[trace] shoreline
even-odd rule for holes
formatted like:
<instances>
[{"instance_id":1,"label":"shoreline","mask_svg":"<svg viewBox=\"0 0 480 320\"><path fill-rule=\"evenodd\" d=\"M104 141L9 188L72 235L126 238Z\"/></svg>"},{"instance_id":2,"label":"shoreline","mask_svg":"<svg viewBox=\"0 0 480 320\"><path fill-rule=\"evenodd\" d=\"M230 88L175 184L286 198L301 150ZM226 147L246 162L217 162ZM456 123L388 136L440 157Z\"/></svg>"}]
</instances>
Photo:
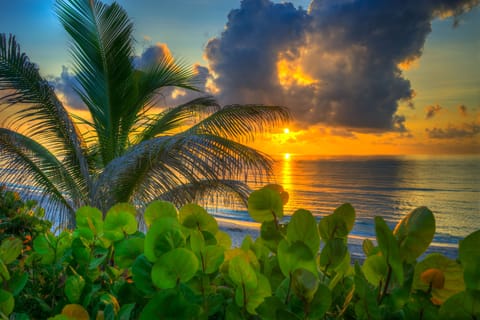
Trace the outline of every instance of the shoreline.
<instances>
[{"instance_id":1,"label":"shoreline","mask_svg":"<svg viewBox=\"0 0 480 320\"><path fill-rule=\"evenodd\" d=\"M244 238L249 235L254 240L259 237L260 227L261 224L256 222L242 221L236 221L228 219L215 217L219 226L219 229L229 234L232 241L232 248L240 247ZM427 250L417 259L420 261L424 259L427 254L434 253L440 253L451 259L455 260L458 256L458 244L432 242ZM348 235L348 246L352 261L363 261L365 258L362 247L363 240L368 238L376 243L375 237L366 237L354 235Z\"/></svg>"}]
</instances>

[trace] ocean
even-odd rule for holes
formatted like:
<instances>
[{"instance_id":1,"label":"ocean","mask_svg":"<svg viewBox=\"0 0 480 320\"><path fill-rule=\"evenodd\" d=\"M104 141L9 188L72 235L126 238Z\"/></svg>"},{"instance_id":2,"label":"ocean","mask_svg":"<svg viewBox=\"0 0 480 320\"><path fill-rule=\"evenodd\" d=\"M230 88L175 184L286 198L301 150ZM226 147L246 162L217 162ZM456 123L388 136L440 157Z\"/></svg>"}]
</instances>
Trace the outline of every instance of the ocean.
<instances>
[{"instance_id":1,"label":"ocean","mask_svg":"<svg viewBox=\"0 0 480 320\"><path fill-rule=\"evenodd\" d=\"M459 240L480 228L480 156L379 156L299 158L294 155L288 159L284 158L276 160L274 169L277 183L281 184L289 193L289 201L285 208L286 215L291 215L295 210L302 208L310 211L320 220L322 216L332 213L334 209L346 202L352 204L356 211L356 222L351 234L355 237L365 237L374 238L374 216L382 216L392 229L407 214L417 207L426 206L434 213L436 221L436 232L433 242L440 247L457 248ZM252 221L245 209L218 208L215 213L217 217L235 221ZM251 184L254 188L258 187L252 180Z\"/></svg>"}]
</instances>

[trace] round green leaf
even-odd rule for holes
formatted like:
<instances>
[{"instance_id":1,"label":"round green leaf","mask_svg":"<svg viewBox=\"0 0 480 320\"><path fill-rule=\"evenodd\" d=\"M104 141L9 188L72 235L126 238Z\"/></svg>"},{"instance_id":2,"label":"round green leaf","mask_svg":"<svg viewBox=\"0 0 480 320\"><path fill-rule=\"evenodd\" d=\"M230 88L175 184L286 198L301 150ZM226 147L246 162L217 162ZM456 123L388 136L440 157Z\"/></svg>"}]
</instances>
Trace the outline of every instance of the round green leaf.
<instances>
[{"instance_id":1,"label":"round green leaf","mask_svg":"<svg viewBox=\"0 0 480 320\"><path fill-rule=\"evenodd\" d=\"M29 274L25 272L21 271L16 271L12 276L8 284L9 290L14 296L18 295L23 289L27 283Z\"/></svg>"},{"instance_id":2,"label":"round green leaf","mask_svg":"<svg viewBox=\"0 0 480 320\"><path fill-rule=\"evenodd\" d=\"M15 302L12 294L6 290L0 289L0 312L7 316L11 314L13 311Z\"/></svg>"},{"instance_id":3,"label":"round green leaf","mask_svg":"<svg viewBox=\"0 0 480 320\"><path fill-rule=\"evenodd\" d=\"M53 263L55 258L55 252L56 240L55 236L48 232L48 233L38 235L33 242L33 246L34 250L41 258L41 263L47 265Z\"/></svg>"},{"instance_id":4,"label":"round green leaf","mask_svg":"<svg viewBox=\"0 0 480 320\"><path fill-rule=\"evenodd\" d=\"M152 271L152 281L157 287L162 289L173 288L179 283L188 281L194 276L198 268L198 260L192 252L183 248L177 248L162 255L153 266Z\"/></svg>"},{"instance_id":5,"label":"round green leaf","mask_svg":"<svg viewBox=\"0 0 480 320\"><path fill-rule=\"evenodd\" d=\"M144 255L152 262L155 262L161 255L173 249L185 246L185 238L181 230L180 224L175 218L167 217L163 217L156 220L149 229L145 237Z\"/></svg>"},{"instance_id":6,"label":"round green leaf","mask_svg":"<svg viewBox=\"0 0 480 320\"><path fill-rule=\"evenodd\" d=\"M355 215L356 217L355 211L352 205L348 203L344 203L334 211L333 215L340 220L344 222L346 227L347 233L348 233L353 229L355 220Z\"/></svg>"},{"instance_id":7,"label":"round green leaf","mask_svg":"<svg viewBox=\"0 0 480 320\"><path fill-rule=\"evenodd\" d=\"M153 264L143 255L139 255L135 261L132 266L132 276L135 286L145 294L150 294L156 291L152 281L151 276Z\"/></svg>"},{"instance_id":8,"label":"round green leaf","mask_svg":"<svg viewBox=\"0 0 480 320\"><path fill-rule=\"evenodd\" d=\"M394 230L394 234L398 240L401 256L407 263L411 263L417 259L428 247L433 239L435 231L435 219L433 214L427 207L420 207L415 209L407 215L399 222Z\"/></svg>"},{"instance_id":9,"label":"round green leaf","mask_svg":"<svg viewBox=\"0 0 480 320\"><path fill-rule=\"evenodd\" d=\"M86 206L79 208L76 212L76 223L77 229L83 228L91 230L94 235L97 235L103 232L103 215L101 211L96 208Z\"/></svg>"},{"instance_id":10,"label":"round green leaf","mask_svg":"<svg viewBox=\"0 0 480 320\"><path fill-rule=\"evenodd\" d=\"M318 273L314 257L312 253L310 248L302 242L298 241L290 245L286 240L282 240L279 244L277 254L279 266L281 270L285 277L289 277L292 272L299 268L303 268L313 273L314 275Z\"/></svg>"},{"instance_id":11,"label":"round green leaf","mask_svg":"<svg viewBox=\"0 0 480 320\"><path fill-rule=\"evenodd\" d=\"M258 282L257 286L255 288L237 287L235 293L235 300L238 306L245 306L247 310L250 314L257 315L256 309L265 299L267 297L271 296L271 289L270 284L268 280L265 276L261 274L257 274ZM243 299L246 298L246 301Z\"/></svg>"},{"instance_id":12,"label":"round green leaf","mask_svg":"<svg viewBox=\"0 0 480 320\"><path fill-rule=\"evenodd\" d=\"M480 230L477 230L469 235L464 239L460 241L459 246L459 259L464 269L464 279L467 289L474 290L480 290L480 252L479 248L480 240Z\"/></svg>"},{"instance_id":13,"label":"round green leaf","mask_svg":"<svg viewBox=\"0 0 480 320\"><path fill-rule=\"evenodd\" d=\"M297 269L293 272L292 279L292 288L295 293L302 301L311 302L314 296L319 284L318 277L314 274L307 270L301 268Z\"/></svg>"},{"instance_id":14,"label":"round green leaf","mask_svg":"<svg viewBox=\"0 0 480 320\"><path fill-rule=\"evenodd\" d=\"M393 273L399 284L403 284L404 277L402 260L400 256L399 246L397 240L382 217L377 216L375 219L375 227L377 242L380 249L386 260L387 265L391 266Z\"/></svg>"},{"instance_id":15,"label":"round green leaf","mask_svg":"<svg viewBox=\"0 0 480 320\"><path fill-rule=\"evenodd\" d=\"M228 233L221 230L219 230L215 235L215 237L217 244L221 246L225 249L230 249L232 245L232 240L229 234Z\"/></svg>"},{"instance_id":16,"label":"round green leaf","mask_svg":"<svg viewBox=\"0 0 480 320\"><path fill-rule=\"evenodd\" d=\"M262 189L255 191L251 193L248 199L248 211L250 215L255 221L260 222L278 220L283 217L283 203L280 194L276 191L269 188L262 188Z\"/></svg>"},{"instance_id":17,"label":"round green leaf","mask_svg":"<svg viewBox=\"0 0 480 320\"><path fill-rule=\"evenodd\" d=\"M287 204L289 199L289 195L288 192L286 192L282 186L277 184L269 184L264 187L265 188L271 189L279 193L282 200L283 205L285 205Z\"/></svg>"},{"instance_id":18,"label":"round green leaf","mask_svg":"<svg viewBox=\"0 0 480 320\"><path fill-rule=\"evenodd\" d=\"M71 275L66 280L64 292L71 304L72 303L76 303L80 302L80 300L83 290L85 286L85 282L84 278L79 275Z\"/></svg>"},{"instance_id":19,"label":"round green leaf","mask_svg":"<svg viewBox=\"0 0 480 320\"><path fill-rule=\"evenodd\" d=\"M320 265L330 270L340 265L344 260L348 252L348 248L343 238L334 238L336 239L329 240L321 250L320 259Z\"/></svg>"},{"instance_id":20,"label":"round green leaf","mask_svg":"<svg viewBox=\"0 0 480 320\"><path fill-rule=\"evenodd\" d=\"M143 253L144 247L144 238L130 238L129 239L125 239L116 243L115 246L114 260L117 266L123 269L128 268L132 265L138 256Z\"/></svg>"},{"instance_id":21,"label":"round green leaf","mask_svg":"<svg viewBox=\"0 0 480 320\"><path fill-rule=\"evenodd\" d=\"M248 289L253 289L257 287L258 283L257 275L256 274L250 263L249 263L244 255L237 255L229 261L228 273L230 278L236 285L240 287L244 287Z\"/></svg>"},{"instance_id":22,"label":"round green leaf","mask_svg":"<svg viewBox=\"0 0 480 320\"><path fill-rule=\"evenodd\" d=\"M306 210L300 209L295 212L292 216L290 221L287 227L287 239L291 242L301 241L307 245L312 251L312 254L315 255L318 253L320 245L320 238L318 230L316 226L316 221L311 212Z\"/></svg>"},{"instance_id":23,"label":"round green leaf","mask_svg":"<svg viewBox=\"0 0 480 320\"><path fill-rule=\"evenodd\" d=\"M23 244L21 240L17 238L8 238L3 240L0 246L0 259L2 259L5 264L9 264L15 261L16 259L20 254L22 250L23 246Z\"/></svg>"},{"instance_id":24,"label":"round green leaf","mask_svg":"<svg viewBox=\"0 0 480 320\"><path fill-rule=\"evenodd\" d=\"M312 301L310 302L311 310L309 315L309 319L322 319L327 311L328 311L332 303L332 294L328 287L320 283L316 291Z\"/></svg>"},{"instance_id":25,"label":"round green leaf","mask_svg":"<svg viewBox=\"0 0 480 320\"><path fill-rule=\"evenodd\" d=\"M380 255L372 255L367 258L362 266L362 270L364 274L367 281L373 285L378 287L381 280L382 281L386 278L387 270L387 265L384 256Z\"/></svg>"},{"instance_id":26,"label":"round green leaf","mask_svg":"<svg viewBox=\"0 0 480 320\"><path fill-rule=\"evenodd\" d=\"M153 296L145 307L140 315L140 320L163 319L199 319L198 315L200 311L200 307L198 305L190 303L181 293L172 289L162 290Z\"/></svg>"},{"instance_id":27,"label":"round green leaf","mask_svg":"<svg viewBox=\"0 0 480 320\"><path fill-rule=\"evenodd\" d=\"M132 205L125 203L119 203L114 206L107 212L104 224L104 237L112 241L117 241L122 240L125 236L125 234L132 234L137 231L136 210Z\"/></svg>"},{"instance_id":28,"label":"round green leaf","mask_svg":"<svg viewBox=\"0 0 480 320\"><path fill-rule=\"evenodd\" d=\"M442 305L439 311L440 319L448 319L463 320L480 319L480 291L470 290L466 290L468 291L463 291L452 296L446 301Z\"/></svg>"},{"instance_id":29,"label":"round green leaf","mask_svg":"<svg viewBox=\"0 0 480 320\"><path fill-rule=\"evenodd\" d=\"M201 257L202 265L204 269L203 272L207 274L211 274L217 271L220 266L224 260L224 248L220 246L215 245L211 246L207 246L201 253Z\"/></svg>"},{"instance_id":30,"label":"round green leaf","mask_svg":"<svg viewBox=\"0 0 480 320\"><path fill-rule=\"evenodd\" d=\"M429 269L437 269L441 271L445 279L443 287L441 289L433 287L431 292L434 299L438 302L442 303L453 295L465 289L465 284L463 278L463 273L462 266L455 261L448 258L438 253L433 253L426 256L424 260L417 263L415 267L414 280L413 279L412 289L425 291L429 291L429 285L420 280L422 273Z\"/></svg>"},{"instance_id":31,"label":"round green leaf","mask_svg":"<svg viewBox=\"0 0 480 320\"><path fill-rule=\"evenodd\" d=\"M187 204L180 209L179 213L180 223L184 226L190 229L202 231L207 231L214 235L218 232L218 224L214 217L209 214L205 209L200 206L196 204Z\"/></svg>"},{"instance_id":32,"label":"round green leaf","mask_svg":"<svg viewBox=\"0 0 480 320\"><path fill-rule=\"evenodd\" d=\"M149 228L159 217L169 217L177 219L177 211L175 207L171 202L157 200L150 203L145 210L144 215L145 223Z\"/></svg>"}]
</instances>

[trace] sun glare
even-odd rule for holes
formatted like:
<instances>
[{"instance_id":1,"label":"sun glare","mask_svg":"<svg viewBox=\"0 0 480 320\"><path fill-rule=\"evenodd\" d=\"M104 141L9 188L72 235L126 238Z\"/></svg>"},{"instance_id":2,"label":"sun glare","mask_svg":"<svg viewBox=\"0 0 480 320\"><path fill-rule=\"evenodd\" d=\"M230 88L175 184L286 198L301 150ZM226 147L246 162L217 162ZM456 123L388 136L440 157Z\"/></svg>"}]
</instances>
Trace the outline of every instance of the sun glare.
<instances>
[{"instance_id":1,"label":"sun glare","mask_svg":"<svg viewBox=\"0 0 480 320\"><path fill-rule=\"evenodd\" d=\"M285 153L284 156L285 161L286 160L290 160L291 156L291 154L289 153Z\"/></svg>"},{"instance_id":2,"label":"sun glare","mask_svg":"<svg viewBox=\"0 0 480 320\"><path fill-rule=\"evenodd\" d=\"M283 132L285 133L283 134L289 134L290 132L289 128L284 128Z\"/></svg>"}]
</instances>

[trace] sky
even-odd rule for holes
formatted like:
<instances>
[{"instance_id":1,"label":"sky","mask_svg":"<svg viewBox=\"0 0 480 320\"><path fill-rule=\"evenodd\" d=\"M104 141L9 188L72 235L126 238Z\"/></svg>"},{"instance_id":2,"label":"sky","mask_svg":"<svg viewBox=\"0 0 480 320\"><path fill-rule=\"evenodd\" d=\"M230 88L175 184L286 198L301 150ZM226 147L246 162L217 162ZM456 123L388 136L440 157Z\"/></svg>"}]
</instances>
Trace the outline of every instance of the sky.
<instances>
[{"instance_id":1,"label":"sky","mask_svg":"<svg viewBox=\"0 0 480 320\"><path fill-rule=\"evenodd\" d=\"M441 154L480 154L480 36L480 0L307 0L287 1L253 0L119 0L134 22L137 48L137 62L149 62L170 53L193 66L199 75L199 87L206 93L215 95L222 104L259 104L282 105L290 109L293 119L287 128L280 128L255 142L254 146L270 154L314 155ZM83 112L81 103L70 86L75 80L68 51L68 39L53 11L54 0L17 0L0 2L0 33L14 33L22 49L38 65L43 76L49 78L67 107L74 112ZM196 93L167 89L162 105L171 106L193 98Z\"/></svg>"}]
</instances>

